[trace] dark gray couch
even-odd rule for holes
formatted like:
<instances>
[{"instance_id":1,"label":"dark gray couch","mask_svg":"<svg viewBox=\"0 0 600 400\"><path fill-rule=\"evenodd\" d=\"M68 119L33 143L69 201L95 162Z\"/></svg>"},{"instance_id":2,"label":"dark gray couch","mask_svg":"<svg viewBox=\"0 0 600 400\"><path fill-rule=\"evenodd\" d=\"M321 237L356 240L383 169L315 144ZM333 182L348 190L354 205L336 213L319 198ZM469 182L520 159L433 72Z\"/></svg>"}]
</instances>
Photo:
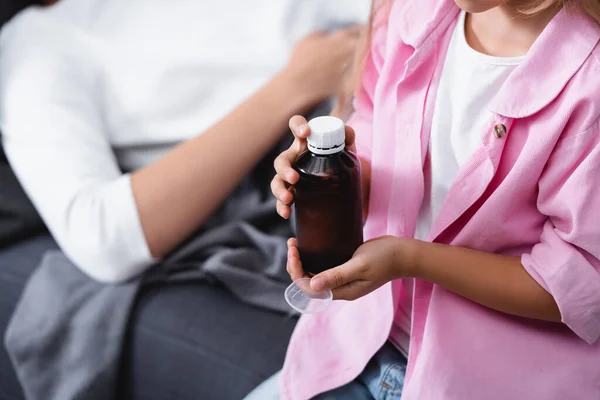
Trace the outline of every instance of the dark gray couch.
<instances>
[{"instance_id":1,"label":"dark gray couch","mask_svg":"<svg viewBox=\"0 0 600 400\"><path fill-rule=\"evenodd\" d=\"M287 316L262 310L243 304L223 288L200 283L146 288L139 297L131 321L127 340L123 352L116 399L164 400L169 399L238 400L281 367L287 344L296 320ZM3 338L9 320L28 278L46 251L58 247L47 233L2 156L0 146L0 233L0 306L0 333ZM22 400L24 397L4 347L0 345L0 400Z\"/></svg>"},{"instance_id":2,"label":"dark gray couch","mask_svg":"<svg viewBox=\"0 0 600 400\"><path fill-rule=\"evenodd\" d=\"M129 336L123 352L118 399L162 400L171 399L233 400L240 399L254 387L281 367L287 343L296 321L285 316L257 309L243 304L224 289L203 284L158 287L146 290L140 296L131 322ZM57 246L48 235L39 235L0 251L0 331L2 335L25 282L44 252ZM3 346L0 350L0 400L23 400L23 395Z\"/></svg>"}]
</instances>

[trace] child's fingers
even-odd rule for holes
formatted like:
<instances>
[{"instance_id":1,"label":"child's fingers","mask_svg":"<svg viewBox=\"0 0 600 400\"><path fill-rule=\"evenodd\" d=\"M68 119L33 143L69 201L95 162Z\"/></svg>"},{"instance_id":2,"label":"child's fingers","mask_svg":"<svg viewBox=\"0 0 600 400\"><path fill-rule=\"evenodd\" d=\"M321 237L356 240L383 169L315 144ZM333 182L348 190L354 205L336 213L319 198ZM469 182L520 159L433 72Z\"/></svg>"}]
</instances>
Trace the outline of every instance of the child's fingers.
<instances>
[{"instance_id":1,"label":"child's fingers","mask_svg":"<svg viewBox=\"0 0 600 400\"><path fill-rule=\"evenodd\" d=\"M271 190L274 196L285 205L290 205L293 201L293 194L288 188L285 182L281 179L279 175L276 175L271 182Z\"/></svg>"},{"instance_id":2,"label":"child's fingers","mask_svg":"<svg viewBox=\"0 0 600 400\"><path fill-rule=\"evenodd\" d=\"M357 280L361 280L362 275L359 262L354 258L340 266L324 271L312 278L311 283L311 287L313 290L320 291L329 289L332 290Z\"/></svg>"},{"instance_id":3,"label":"child's fingers","mask_svg":"<svg viewBox=\"0 0 600 400\"><path fill-rule=\"evenodd\" d=\"M293 164L298 156L307 150L307 139L310 134L310 129L308 123L304 117L300 116L295 116L290 119L289 125L291 130L295 137L294 143L292 145L289 150L293 152L293 158L290 163Z\"/></svg>"},{"instance_id":4,"label":"child's fingers","mask_svg":"<svg viewBox=\"0 0 600 400\"><path fill-rule=\"evenodd\" d=\"M287 243L288 247L288 255L287 270L293 280L294 280L308 276L303 269L301 263L297 246L297 240L294 238L290 238Z\"/></svg>"},{"instance_id":5,"label":"child's fingers","mask_svg":"<svg viewBox=\"0 0 600 400\"><path fill-rule=\"evenodd\" d=\"M279 215L283 218L288 220L291 214L291 209L288 205L284 204L279 200L277 200L276 205L276 210Z\"/></svg>"},{"instance_id":6,"label":"child's fingers","mask_svg":"<svg viewBox=\"0 0 600 400\"><path fill-rule=\"evenodd\" d=\"M293 281L304 277L305 276L300 259L296 256L292 255L288 251L287 271Z\"/></svg>"},{"instance_id":7,"label":"child's fingers","mask_svg":"<svg viewBox=\"0 0 600 400\"><path fill-rule=\"evenodd\" d=\"M297 115L290 118L289 125L290 129L294 135L297 139L306 140L310 133L310 129L307 120L301 116Z\"/></svg>"},{"instance_id":8,"label":"child's fingers","mask_svg":"<svg viewBox=\"0 0 600 400\"><path fill-rule=\"evenodd\" d=\"M295 238L294 239L290 239L288 242L288 254L297 258L300 259L299 251L297 246L297 242Z\"/></svg>"},{"instance_id":9,"label":"child's fingers","mask_svg":"<svg viewBox=\"0 0 600 400\"><path fill-rule=\"evenodd\" d=\"M275 170L280 178L284 181L291 185L295 184L299 180L299 176L298 172L294 170L293 165L295 161L299 154L294 150L292 145L291 148L282 153L275 159L274 166Z\"/></svg>"},{"instance_id":10,"label":"child's fingers","mask_svg":"<svg viewBox=\"0 0 600 400\"><path fill-rule=\"evenodd\" d=\"M343 300L352 301L357 299L371 292L370 283L366 281L359 281L350 282L332 290L334 300Z\"/></svg>"},{"instance_id":11,"label":"child's fingers","mask_svg":"<svg viewBox=\"0 0 600 400\"><path fill-rule=\"evenodd\" d=\"M346 147L351 147L355 145L355 136L356 136L355 132L353 128L349 126L345 126L345 135L346 139L345 141Z\"/></svg>"}]
</instances>

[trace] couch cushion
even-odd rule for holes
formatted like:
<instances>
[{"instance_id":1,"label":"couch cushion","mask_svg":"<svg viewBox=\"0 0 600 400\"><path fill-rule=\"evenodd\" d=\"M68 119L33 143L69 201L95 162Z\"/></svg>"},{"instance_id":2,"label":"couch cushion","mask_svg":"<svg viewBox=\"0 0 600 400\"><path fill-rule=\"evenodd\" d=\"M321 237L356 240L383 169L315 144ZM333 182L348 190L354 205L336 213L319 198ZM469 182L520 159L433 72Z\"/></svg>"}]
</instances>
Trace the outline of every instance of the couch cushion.
<instances>
[{"instance_id":1,"label":"couch cushion","mask_svg":"<svg viewBox=\"0 0 600 400\"><path fill-rule=\"evenodd\" d=\"M297 319L245 305L224 289L199 282L192 284L163 286L146 288L140 295L131 320L127 343L124 348L118 398L126 400L192 399L215 400L239 399L282 366L284 354ZM57 248L54 242L49 236L41 236L0 251L0 333L3 337L9 320L27 280L47 250ZM23 400L23 395L3 344L0 349L0 400Z\"/></svg>"},{"instance_id":2,"label":"couch cushion","mask_svg":"<svg viewBox=\"0 0 600 400\"><path fill-rule=\"evenodd\" d=\"M206 400L226 400L241 399L255 387L282 367L287 346L297 318L266 311L243 304L224 289L201 283L147 289L141 297L132 320L129 342L124 352L121 392L121 398L129 400L199 399Z\"/></svg>"}]
</instances>

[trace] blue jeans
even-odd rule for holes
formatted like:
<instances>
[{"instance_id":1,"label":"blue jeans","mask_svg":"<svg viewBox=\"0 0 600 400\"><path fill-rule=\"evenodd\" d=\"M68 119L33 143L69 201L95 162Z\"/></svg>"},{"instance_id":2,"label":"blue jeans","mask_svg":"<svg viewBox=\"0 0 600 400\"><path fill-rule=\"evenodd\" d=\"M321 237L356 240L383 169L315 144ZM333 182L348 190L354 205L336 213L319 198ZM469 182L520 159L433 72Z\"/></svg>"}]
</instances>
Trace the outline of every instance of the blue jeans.
<instances>
[{"instance_id":1,"label":"blue jeans","mask_svg":"<svg viewBox=\"0 0 600 400\"><path fill-rule=\"evenodd\" d=\"M344 386L318 396L313 400L400 400L404 383L407 361L405 357L390 343L386 343L370 361L358 378ZM251 392L244 400L279 400L279 372Z\"/></svg>"}]
</instances>

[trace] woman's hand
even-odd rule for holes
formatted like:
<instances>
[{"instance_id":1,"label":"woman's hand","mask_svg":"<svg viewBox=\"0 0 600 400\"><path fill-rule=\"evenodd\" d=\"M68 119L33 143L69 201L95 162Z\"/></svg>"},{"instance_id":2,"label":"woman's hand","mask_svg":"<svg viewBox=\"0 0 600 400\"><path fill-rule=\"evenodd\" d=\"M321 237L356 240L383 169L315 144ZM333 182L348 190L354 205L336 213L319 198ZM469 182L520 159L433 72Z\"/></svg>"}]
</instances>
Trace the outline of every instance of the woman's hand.
<instances>
[{"instance_id":1,"label":"woman's hand","mask_svg":"<svg viewBox=\"0 0 600 400\"><path fill-rule=\"evenodd\" d=\"M333 291L334 299L345 300L354 300L366 295L392 280L400 278L415 276L414 265L414 256L419 242L412 239L402 239L392 236L385 236L365 242L355 253L351 260L340 266L328 270L313 277L311 281L311 288L318 291L329 289ZM297 257L297 248L291 247L288 253L288 270L293 277L300 277L301 265ZM294 241L288 244L294 245Z\"/></svg>"},{"instance_id":2,"label":"woman's hand","mask_svg":"<svg viewBox=\"0 0 600 400\"><path fill-rule=\"evenodd\" d=\"M360 26L354 26L349 28L337 30L331 33L321 32L311 34L302 39L295 47L287 66L282 74L287 77L293 82L298 91L297 95L308 97L309 102L314 104L347 91L349 87L347 83L352 80L356 49L364 27Z\"/></svg>"},{"instance_id":3,"label":"woman's hand","mask_svg":"<svg viewBox=\"0 0 600 400\"><path fill-rule=\"evenodd\" d=\"M278 156L275 161L275 166L276 174L271 183L271 189L273 194L277 199L277 211L280 216L287 219L291 216L291 206L294 200L293 193L293 186L299 181L299 174L293 167L298 157L307 150L307 139L310 133L310 129L305 118L300 116L293 116L289 122L289 126L295 137L295 139L290 148ZM354 141L355 137L354 131L350 127L346 126L346 148L351 151L355 151Z\"/></svg>"}]
</instances>

